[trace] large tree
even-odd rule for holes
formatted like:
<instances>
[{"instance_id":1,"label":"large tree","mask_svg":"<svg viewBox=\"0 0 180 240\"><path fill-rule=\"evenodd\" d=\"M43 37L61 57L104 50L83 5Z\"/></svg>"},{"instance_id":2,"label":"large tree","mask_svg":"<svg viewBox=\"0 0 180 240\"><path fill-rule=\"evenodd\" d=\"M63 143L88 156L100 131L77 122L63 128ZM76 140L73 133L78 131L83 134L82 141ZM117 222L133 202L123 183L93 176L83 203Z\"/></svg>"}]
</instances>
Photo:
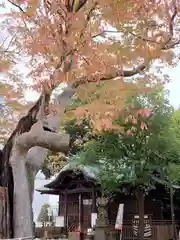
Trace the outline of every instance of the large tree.
<instances>
[{"instance_id":1,"label":"large tree","mask_svg":"<svg viewBox=\"0 0 180 240\"><path fill-rule=\"evenodd\" d=\"M179 164L180 159L179 142L175 134L170 125L172 117L173 110L164 94L164 91L158 89L145 95L141 94L135 96L128 101L124 114L120 114L119 118L113 120L119 125L119 132L113 130L104 132L96 139L89 141L86 145L83 150L76 154L72 159L72 164L85 164L96 166L99 170L99 178L104 194L121 191L125 191L128 193L133 193L137 199L140 219L139 238L140 240L144 239L144 197L151 189L155 188L155 181L166 173L170 173L172 164ZM173 171L173 179L171 179L171 186L176 174ZM158 176L157 179L153 176Z\"/></svg>"},{"instance_id":2,"label":"large tree","mask_svg":"<svg viewBox=\"0 0 180 240\"><path fill-rule=\"evenodd\" d=\"M174 26L179 23L178 8L175 0L166 2L162 1L152 1L148 2L131 0L127 1L68 1L9 0L5 2L7 8L1 26L6 26L9 36L13 39L12 43L13 52L17 51L21 59L8 59L8 63L21 61L28 69L28 75L33 81L33 87L41 93L41 97L37 102L20 121L4 147L1 171L3 185L8 186L10 201L10 215L14 222L14 233L10 236L20 237L32 235L30 207L30 199L22 201L22 195L26 196L29 188L26 173L27 168L32 183L36 173L42 164L47 153L45 148L61 151L67 151L67 142L62 144L62 137L54 132L51 122L58 130L64 109L79 85L84 85L80 90L87 104L76 111L78 116L87 113L91 116L91 121L99 130L103 128L113 128L111 121L119 112L119 106L123 106L126 95L135 91L148 91L147 87L154 83L153 73L147 77L149 67L153 60L159 58L168 62L172 63L173 53L167 50L178 44L178 31L174 36ZM53 89L60 84L66 82L68 85L68 89L63 97L56 97L56 113L44 120L51 110L49 102ZM124 82L125 77L130 77L138 74L142 75L144 80L139 79L137 84L128 84ZM86 85L87 82L99 82L100 87L96 94L88 94L94 85ZM118 77L118 81L112 81L102 88L100 82L110 80ZM102 90L103 99L98 97L98 92ZM3 90L6 83L2 83ZM12 87L17 88L18 84ZM2 56L8 51L4 51Z\"/></svg>"}]
</instances>

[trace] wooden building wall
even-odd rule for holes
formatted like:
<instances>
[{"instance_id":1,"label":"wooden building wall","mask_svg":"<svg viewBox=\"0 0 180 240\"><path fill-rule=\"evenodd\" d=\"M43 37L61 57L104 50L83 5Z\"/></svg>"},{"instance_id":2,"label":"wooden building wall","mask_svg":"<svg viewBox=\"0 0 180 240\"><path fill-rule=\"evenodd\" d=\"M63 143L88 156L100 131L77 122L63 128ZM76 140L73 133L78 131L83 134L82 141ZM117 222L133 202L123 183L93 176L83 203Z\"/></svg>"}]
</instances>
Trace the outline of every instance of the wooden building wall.
<instances>
[{"instance_id":1,"label":"wooden building wall","mask_svg":"<svg viewBox=\"0 0 180 240\"><path fill-rule=\"evenodd\" d=\"M131 221L134 215L138 215L138 211L137 202L135 198L136 197L131 197L129 196L123 200L113 200L115 201L109 203L108 206L108 213L109 221L113 223L115 222L119 205L121 203L125 202L124 209L124 218L123 216L124 221ZM79 218L79 203L78 194L70 194L72 195L68 195L68 223L69 227L72 223L73 222L77 222L78 224ZM161 202L156 200L156 201L151 198L147 197L145 200L145 214L150 215L152 220L161 220L163 219L161 207ZM91 223L91 212L92 205L85 205L88 203L84 204L83 203L84 220L84 224L86 227L90 227ZM60 204L59 215L64 215L64 200L63 195L60 200ZM84 200L91 199L90 193L83 196Z\"/></svg>"},{"instance_id":2,"label":"wooden building wall","mask_svg":"<svg viewBox=\"0 0 180 240\"><path fill-rule=\"evenodd\" d=\"M120 203L125 203L124 206L124 218L123 216L124 221L131 221L133 216L136 215L138 215L138 208L137 201L135 197L129 197L128 195L128 198L125 198L124 201L116 200L110 203L109 202L108 211L109 220L113 222L116 218L118 209ZM162 220L163 218L162 210L161 206L161 202L157 200L153 200L152 198L147 197L145 200L145 213L146 215L150 215L152 220Z\"/></svg>"},{"instance_id":3,"label":"wooden building wall","mask_svg":"<svg viewBox=\"0 0 180 240\"><path fill-rule=\"evenodd\" d=\"M79 221L79 195L77 194L72 194L67 197L68 205L68 226L69 226L74 222L78 223ZM90 227L91 225L91 212L92 205L84 204L83 204L84 222L85 227ZM65 212L64 209L65 211L64 205L65 207L64 199L62 196L60 201L59 208L59 215L64 216ZM90 194L85 194L83 199L84 199L86 203L86 200L90 200L91 198Z\"/></svg>"}]
</instances>

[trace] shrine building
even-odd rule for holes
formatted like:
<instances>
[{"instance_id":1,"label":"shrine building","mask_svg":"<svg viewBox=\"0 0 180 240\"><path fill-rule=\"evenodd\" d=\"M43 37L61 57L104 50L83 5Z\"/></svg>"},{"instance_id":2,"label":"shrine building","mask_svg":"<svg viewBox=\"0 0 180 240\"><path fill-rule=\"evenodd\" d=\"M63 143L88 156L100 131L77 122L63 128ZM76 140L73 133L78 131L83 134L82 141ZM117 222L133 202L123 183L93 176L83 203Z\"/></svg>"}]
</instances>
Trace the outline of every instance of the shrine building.
<instances>
[{"instance_id":1,"label":"shrine building","mask_svg":"<svg viewBox=\"0 0 180 240\"><path fill-rule=\"evenodd\" d=\"M93 217L98 211L97 204L97 200L101 195L101 187L97 180L97 169L89 166L81 166L77 169L73 169L68 163L65 167L60 170L55 179L50 182L40 189L36 189L42 194L51 194L59 196L58 215L63 217L64 224L64 228L67 232L71 231L75 228L79 227L85 231L92 226ZM145 198L145 207L144 205L145 217L148 222L151 226L156 225L156 234L165 234L165 228L168 229L172 228L171 219L167 213L165 213L163 208L164 202L162 198L161 190L158 190L158 185L156 190L152 190ZM107 212L109 224L112 226L115 226L119 204L124 203L123 218L123 227L126 227L131 230L132 234L135 233L135 228L133 224L135 220L138 216L138 207L136 198L133 196L127 195L123 193L119 193L114 199L107 204Z\"/></svg>"}]
</instances>

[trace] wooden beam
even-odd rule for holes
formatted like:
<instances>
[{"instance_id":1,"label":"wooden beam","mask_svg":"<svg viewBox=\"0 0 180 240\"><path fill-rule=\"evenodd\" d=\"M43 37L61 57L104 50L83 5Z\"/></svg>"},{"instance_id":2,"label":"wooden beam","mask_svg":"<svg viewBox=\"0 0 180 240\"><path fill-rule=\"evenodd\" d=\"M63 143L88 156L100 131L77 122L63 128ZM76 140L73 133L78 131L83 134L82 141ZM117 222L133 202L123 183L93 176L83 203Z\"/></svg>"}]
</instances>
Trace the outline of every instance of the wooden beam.
<instances>
[{"instance_id":1,"label":"wooden beam","mask_svg":"<svg viewBox=\"0 0 180 240\"><path fill-rule=\"evenodd\" d=\"M64 196L64 223L65 233L67 233L68 228L68 224L67 226L68 222L68 202L67 195L67 191L65 191Z\"/></svg>"},{"instance_id":2,"label":"wooden beam","mask_svg":"<svg viewBox=\"0 0 180 240\"><path fill-rule=\"evenodd\" d=\"M60 195L58 194L64 195L66 190L68 194L75 193L85 192L89 193L87 192L92 192L93 187L94 187L96 192L101 190L100 187L101 186L94 186L89 188L87 187L79 187L72 189L64 188L52 190L48 191L49 190L45 191L39 191L42 195L45 194L56 195Z\"/></svg>"},{"instance_id":3,"label":"wooden beam","mask_svg":"<svg viewBox=\"0 0 180 240\"><path fill-rule=\"evenodd\" d=\"M60 205L61 199L61 195L59 193L59 197L58 210L58 216L60 216Z\"/></svg>"},{"instance_id":4,"label":"wooden beam","mask_svg":"<svg viewBox=\"0 0 180 240\"><path fill-rule=\"evenodd\" d=\"M64 190L68 193L66 194L80 193L85 193L92 192L92 188L86 188L80 187L82 188L68 189Z\"/></svg>"},{"instance_id":5,"label":"wooden beam","mask_svg":"<svg viewBox=\"0 0 180 240\"><path fill-rule=\"evenodd\" d=\"M96 213L97 212L96 201L96 190L94 186L92 189L92 210L91 208L92 213Z\"/></svg>"},{"instance_id":6,"label":"wooden beam","mask_svg":"<svg viewBox=\"0 0 180 240\"><path fill-rule=\"evenodd\" d=\"M65 189L69 188L74 185L79 185L79 184L83 185L84 184L89 185L89 187L93 187L93 183L91 182L89 182L85 180L80 180L82 179L78 180L79 179L75 180L71 180L68 184L61 184L61 189L65 188L63 189ZM54 190L58 190L60 188L57 187L55 188L54 189Z\"/></svg>"},{"instance_id":7,"label":"wooden beam","mask_svg":"<svg viewBox=\"0 0 180 240\"><path fill-rule=\"evenodd\" d=\"M84 211L83 200L83 195L81 192L79 195L79 226L80 230L79 228L80 232L80 240L81 240L85 239L83 238L84 234L84 225L83 227L84 223L84 213L83 209Z\"/></svg>"}]
</instances>

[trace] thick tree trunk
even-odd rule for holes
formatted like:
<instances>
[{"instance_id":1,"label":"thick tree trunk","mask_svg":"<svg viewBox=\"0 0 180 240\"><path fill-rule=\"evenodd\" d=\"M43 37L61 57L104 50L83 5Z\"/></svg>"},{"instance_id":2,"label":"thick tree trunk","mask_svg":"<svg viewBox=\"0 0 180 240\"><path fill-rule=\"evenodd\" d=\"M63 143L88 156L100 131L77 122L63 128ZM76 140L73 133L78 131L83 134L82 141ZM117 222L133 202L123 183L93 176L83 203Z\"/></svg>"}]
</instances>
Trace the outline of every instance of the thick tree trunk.
<instances>
[{"instance_id":1,"label":"thick tree trunk","mask_svg":"<svg viewBox=\"0 0 180 240\"><path fill-rule=\"evenodd\" d=\"M3 157L4 155L1 171L6 164L11 165L12 173L9 178L5 177L4 181L8 181L8 188L10 199L10 205L11 209L10 214L12 220L11 227L12 233L10 237L27 237L32 236L32 217L33 219L32 208L33 190L34 179L36 174L42 165L47 154L47 148L53 151L65 152L66 153L68 149L69 139L67 135L62 136L59 133L60 124L63 119L62 115L67 106L72 102L71 98L76 91L69 86L58 96L57 103L59 103L58 113L54 116L53 114L48 116L46 119L37 123L38 119L37 117L41 102L41 98L28 113L27 115L20 120L16 129L11 136L3 151ZM30 182L28 182L27 169L27 164L32 169L33 177ZM47 128L53 132L44 131L44 126Z\"/></svg>"},{"instance_id":2,"label":"thick tree trunk","mask_svg":"<svg viewBox=\"0 0 180 240\"><path fill-rule=\"evenodd\" d=\"M176 228L174 214L174 206L173 195L173 191L172 184L170 184L170 200L171 214L171 218L173 229L173 239L176 240L177 238Z\"/></svg>"},{"instance_id":3,"label":"thick tree trunk","mask_svg":"<svg viewBox=\"0 0 180 240\"><path fill-rule=\"evenodd\" d=\"M135 193L137 200L138 205L139 219L138 237L138 240L144 240L144 194L143 190L139 189L138 188L135 192Z\"/></svg>"},{"instance_id":4,"label":"thick tree trunk","mask_svg":"<svg viewBox=\"0 0 180 240\"><path fill-rule=\"evenodd\" d=\"M33 125L30 131L22 134L16 138L12 152L12 155L10 159L10 163L12 167L13 176L14 180L14 194L13 198L14 212L14 220L13 218L14 226L14 237L18 238L25 237L32 237L33 233L32 222L33 224L32 213L32 207L31 203L32 197L32 188L29 184L27 170L27 165L26 163L29 150L30 149L35 146L40 147L45 147L53 151L67 151L69 143L69 136L66 134L63 135L46 131L43 130L42 122L38 122ZM38 159L38 156L34 156L38 162L37 166L34 164L35 170L40 167ZM33 175L31 181L32 181L31 186L34 182L34 177ZM31 165L32 169L33 171L33 165Z\"/></svg>"},{"instance_id":5,"label":"thick tree trunk","mask_svg":"<svg viewBox=\"0 0 180 240\"><path fill-rule=\"evenodd\" d=\"M32 237L33 235L32 222L32 213L31 202L31 198L29 194L29 185L27 176L26 165L25 167L26 155L28 153L24 152L23 154L16 149L15 148L13 155L11 159L11 164L13 173L14 183L14 215L14 236L15 238L28 237Z\"/></svg>"},{"instance_id":6,"label":"thick tree trunk","mask_svg":"<svg viewBox=\"0 0 180 240\"><path fill-rule=\"evenodd\" d=\"M47 132L43 131L43 127L39 122L33 126L29 132L21 135L16 139L10 160L11 165L13 174L14 182L14 194L13 198L14 202L14 220L13 218L14 226L14 237L18 238L25 237L32 237L33 233L32 226L32 208L31 203L32 197L32 193L30 190L26 166L26 162L28 151L31 147L36 146L44 146L52 150L61 151L68 148L69 143L69 139L68 135L62 135L55 133ZM34 179L31 180L34 182Z\"/></svg>"},{"instance_id":7,"label":"thick tree trunk","mask_svg":"<svg viewBox=\"0 0 180 240\"><path fill-rule=\"evenodd\" d=\"M26 162L26 170L28 181L29 194L30 198L31 208L31 216L32 222L34 217L32 205L34 196L34 187L35 179L37 172L37 171L34 167L34 166Z\"/></svg>"}]
</instances>

